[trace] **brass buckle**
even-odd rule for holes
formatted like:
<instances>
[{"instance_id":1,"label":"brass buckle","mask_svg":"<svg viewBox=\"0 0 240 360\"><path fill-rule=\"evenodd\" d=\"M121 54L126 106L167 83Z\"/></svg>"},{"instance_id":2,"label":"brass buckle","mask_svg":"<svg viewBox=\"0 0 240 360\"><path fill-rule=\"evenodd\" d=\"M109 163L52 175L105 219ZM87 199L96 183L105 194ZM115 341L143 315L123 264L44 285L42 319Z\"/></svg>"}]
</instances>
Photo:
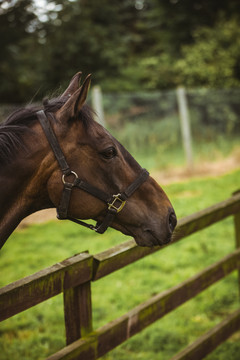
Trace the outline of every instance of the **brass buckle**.
<instances>
[{"instance_id":1,"label":"brass buckle","mask_svg":"<svg viewBox=\"0 0 240 360\"><path fill-rule=\"evenodd\" d=\"M113 195L113 199L112 203L108 203L108 210L109 210L113 209L117 211L118 214L123 208L126 202L127 201L123 201L120 197L121 195L120 193L116 195ZM118 206L114 204L118 201L120 201L120 205Z\"/></svg>"}]
</instances>

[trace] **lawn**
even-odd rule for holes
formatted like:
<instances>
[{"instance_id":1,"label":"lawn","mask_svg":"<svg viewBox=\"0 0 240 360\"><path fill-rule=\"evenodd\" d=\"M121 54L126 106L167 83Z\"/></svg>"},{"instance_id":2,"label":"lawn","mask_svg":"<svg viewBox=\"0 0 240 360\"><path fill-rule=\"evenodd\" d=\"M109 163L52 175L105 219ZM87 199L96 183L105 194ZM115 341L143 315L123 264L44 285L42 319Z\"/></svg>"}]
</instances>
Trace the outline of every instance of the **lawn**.
<instances>
[{"instance_id":1,"label":"lawn","mask_svg":"<svg viewBox=\"0 0 240 360\"><path fill-rule=\"evenodd\" d=\"M139 261L124 268L92 284L94 329L126 312L151 296L175 285L200 271L208 265L220 259L234 249L234 236L233 219L230 217L225 220ZM155 323L103 357L108 360L151 360L168 359L217 323L239 306L239 298L236 271L226 278ZM40 225L34 225L14 232L0 253L0 287L35 272L82 251L89 250L93 255L126 240L127 237L111 229L101 236L70 222L51 221ZM64 326L62 296L57 296L0 324L0 360L40 360L55 352L64 346ZM179 218L197 211L229 197L239 187L240 169L220 177L198 179L172 184L164 187L172 202ZM208 356L207 360L238 360L240 351L240 334L236 333L229 340Z\"/></svg>"}]
</instances>

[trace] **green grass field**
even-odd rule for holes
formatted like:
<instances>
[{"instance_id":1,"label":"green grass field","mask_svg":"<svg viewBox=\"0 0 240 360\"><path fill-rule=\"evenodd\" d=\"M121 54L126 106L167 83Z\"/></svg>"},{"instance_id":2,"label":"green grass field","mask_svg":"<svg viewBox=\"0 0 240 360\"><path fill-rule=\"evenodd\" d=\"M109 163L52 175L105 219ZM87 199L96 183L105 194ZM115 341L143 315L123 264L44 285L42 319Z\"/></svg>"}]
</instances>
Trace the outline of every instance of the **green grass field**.
<instances>
[{"instance_id":1,"label":"green grass field","mask_svg":"<svg viewBox=\"0 0 240 360\"><path fill-rule=\"evenodd\" d=\"M195 274L210 264L220 259L234 249L234 233L233 220L231 217L179 242L122 269L92 284L94 329L120 316L149 297L173 286ZM195 298L155 323L108 354L103 358L109 360L151 360L168 359L217 323L239 306L239 298L236 271ZM35 272L82 251L88 250L94 254L129 239L114 230L109 230L103 236L93 233L70 222L52 221L41 225L34 225L14 232L0 253L0 287ZM41 360L65 346L62 296L59 295L0 324L0 360ZM229 197L239 186L240 170L218 177L199 179L168 185L164 187L172 202L179 218L197 211ZM238 332L206 358L210 360L238 360L240 352L240 333Z\"/></svg>"}]
</instances>

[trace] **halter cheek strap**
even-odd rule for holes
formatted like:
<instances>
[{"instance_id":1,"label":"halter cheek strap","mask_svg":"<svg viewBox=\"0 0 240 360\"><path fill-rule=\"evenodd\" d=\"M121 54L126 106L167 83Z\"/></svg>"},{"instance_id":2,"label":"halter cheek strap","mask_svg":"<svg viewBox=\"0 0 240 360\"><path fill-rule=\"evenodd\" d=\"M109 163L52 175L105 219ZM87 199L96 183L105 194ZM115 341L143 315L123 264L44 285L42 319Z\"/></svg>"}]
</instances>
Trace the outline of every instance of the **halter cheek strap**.
<instances>
[{"instance_id":1,"label":"halter cheek strap","mask_svg":"<svg viewBox=\"0 0 240 360\"><path fill-rule=\"evenodd\" d=\"M148 170L142 169L138 177L128 186L126 190L115 195L110 195L90 184L80 179L76 173L70 169L53 130L48 119L43 110L37 112L37 116L61 169L62 173L62 181L64 186L59 205L57 208L57 219L68 219L76 223L86 227L99 233L104 233L111 224L115 217L123 208L127 200L147 179L149 175ZM68 215L68 210L70 202L72 191L74 187L82 190L99 199L107 204L107 212L102 222L98 222L95 226L84 222ZM74 178L71 182L67 181L70 176Z\"/></svg>"}]
</instances>

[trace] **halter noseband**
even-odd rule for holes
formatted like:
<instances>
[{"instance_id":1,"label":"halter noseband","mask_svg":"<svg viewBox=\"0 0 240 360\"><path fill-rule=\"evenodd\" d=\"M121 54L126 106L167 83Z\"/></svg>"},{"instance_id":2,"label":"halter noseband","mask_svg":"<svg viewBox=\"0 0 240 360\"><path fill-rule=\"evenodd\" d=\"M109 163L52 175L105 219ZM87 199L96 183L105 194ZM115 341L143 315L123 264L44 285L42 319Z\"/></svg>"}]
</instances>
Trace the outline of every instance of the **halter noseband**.
<instances>
[{"instance_id":1,"label":"halter noseband","mask_svg":"<svg viewBox=\"0 0 240 360\"><path fill-rule=\"evenodd\" d=\"M112 222L117 214L122 210L127 200L147 179L149 175L148 171L146 169L142 169L140 175L121 193L114 195L110 195L90 184L80 179L76 173L70 169L49 121L44 111L42 110L36 113L38 119L41 125L58 162L62 172L62 181L64 186L62 196L57 211L57 219L67 219L102 234L105 232ZM95 226L84 222L78 219L68 216L68 211L72 189L75 187L81 189L99 199L107 204L107 212L105 217L102 222L98 222ZM75 177L72 182L67 182L67 177L71 175Z\"/></svg>"}]
</instances>

